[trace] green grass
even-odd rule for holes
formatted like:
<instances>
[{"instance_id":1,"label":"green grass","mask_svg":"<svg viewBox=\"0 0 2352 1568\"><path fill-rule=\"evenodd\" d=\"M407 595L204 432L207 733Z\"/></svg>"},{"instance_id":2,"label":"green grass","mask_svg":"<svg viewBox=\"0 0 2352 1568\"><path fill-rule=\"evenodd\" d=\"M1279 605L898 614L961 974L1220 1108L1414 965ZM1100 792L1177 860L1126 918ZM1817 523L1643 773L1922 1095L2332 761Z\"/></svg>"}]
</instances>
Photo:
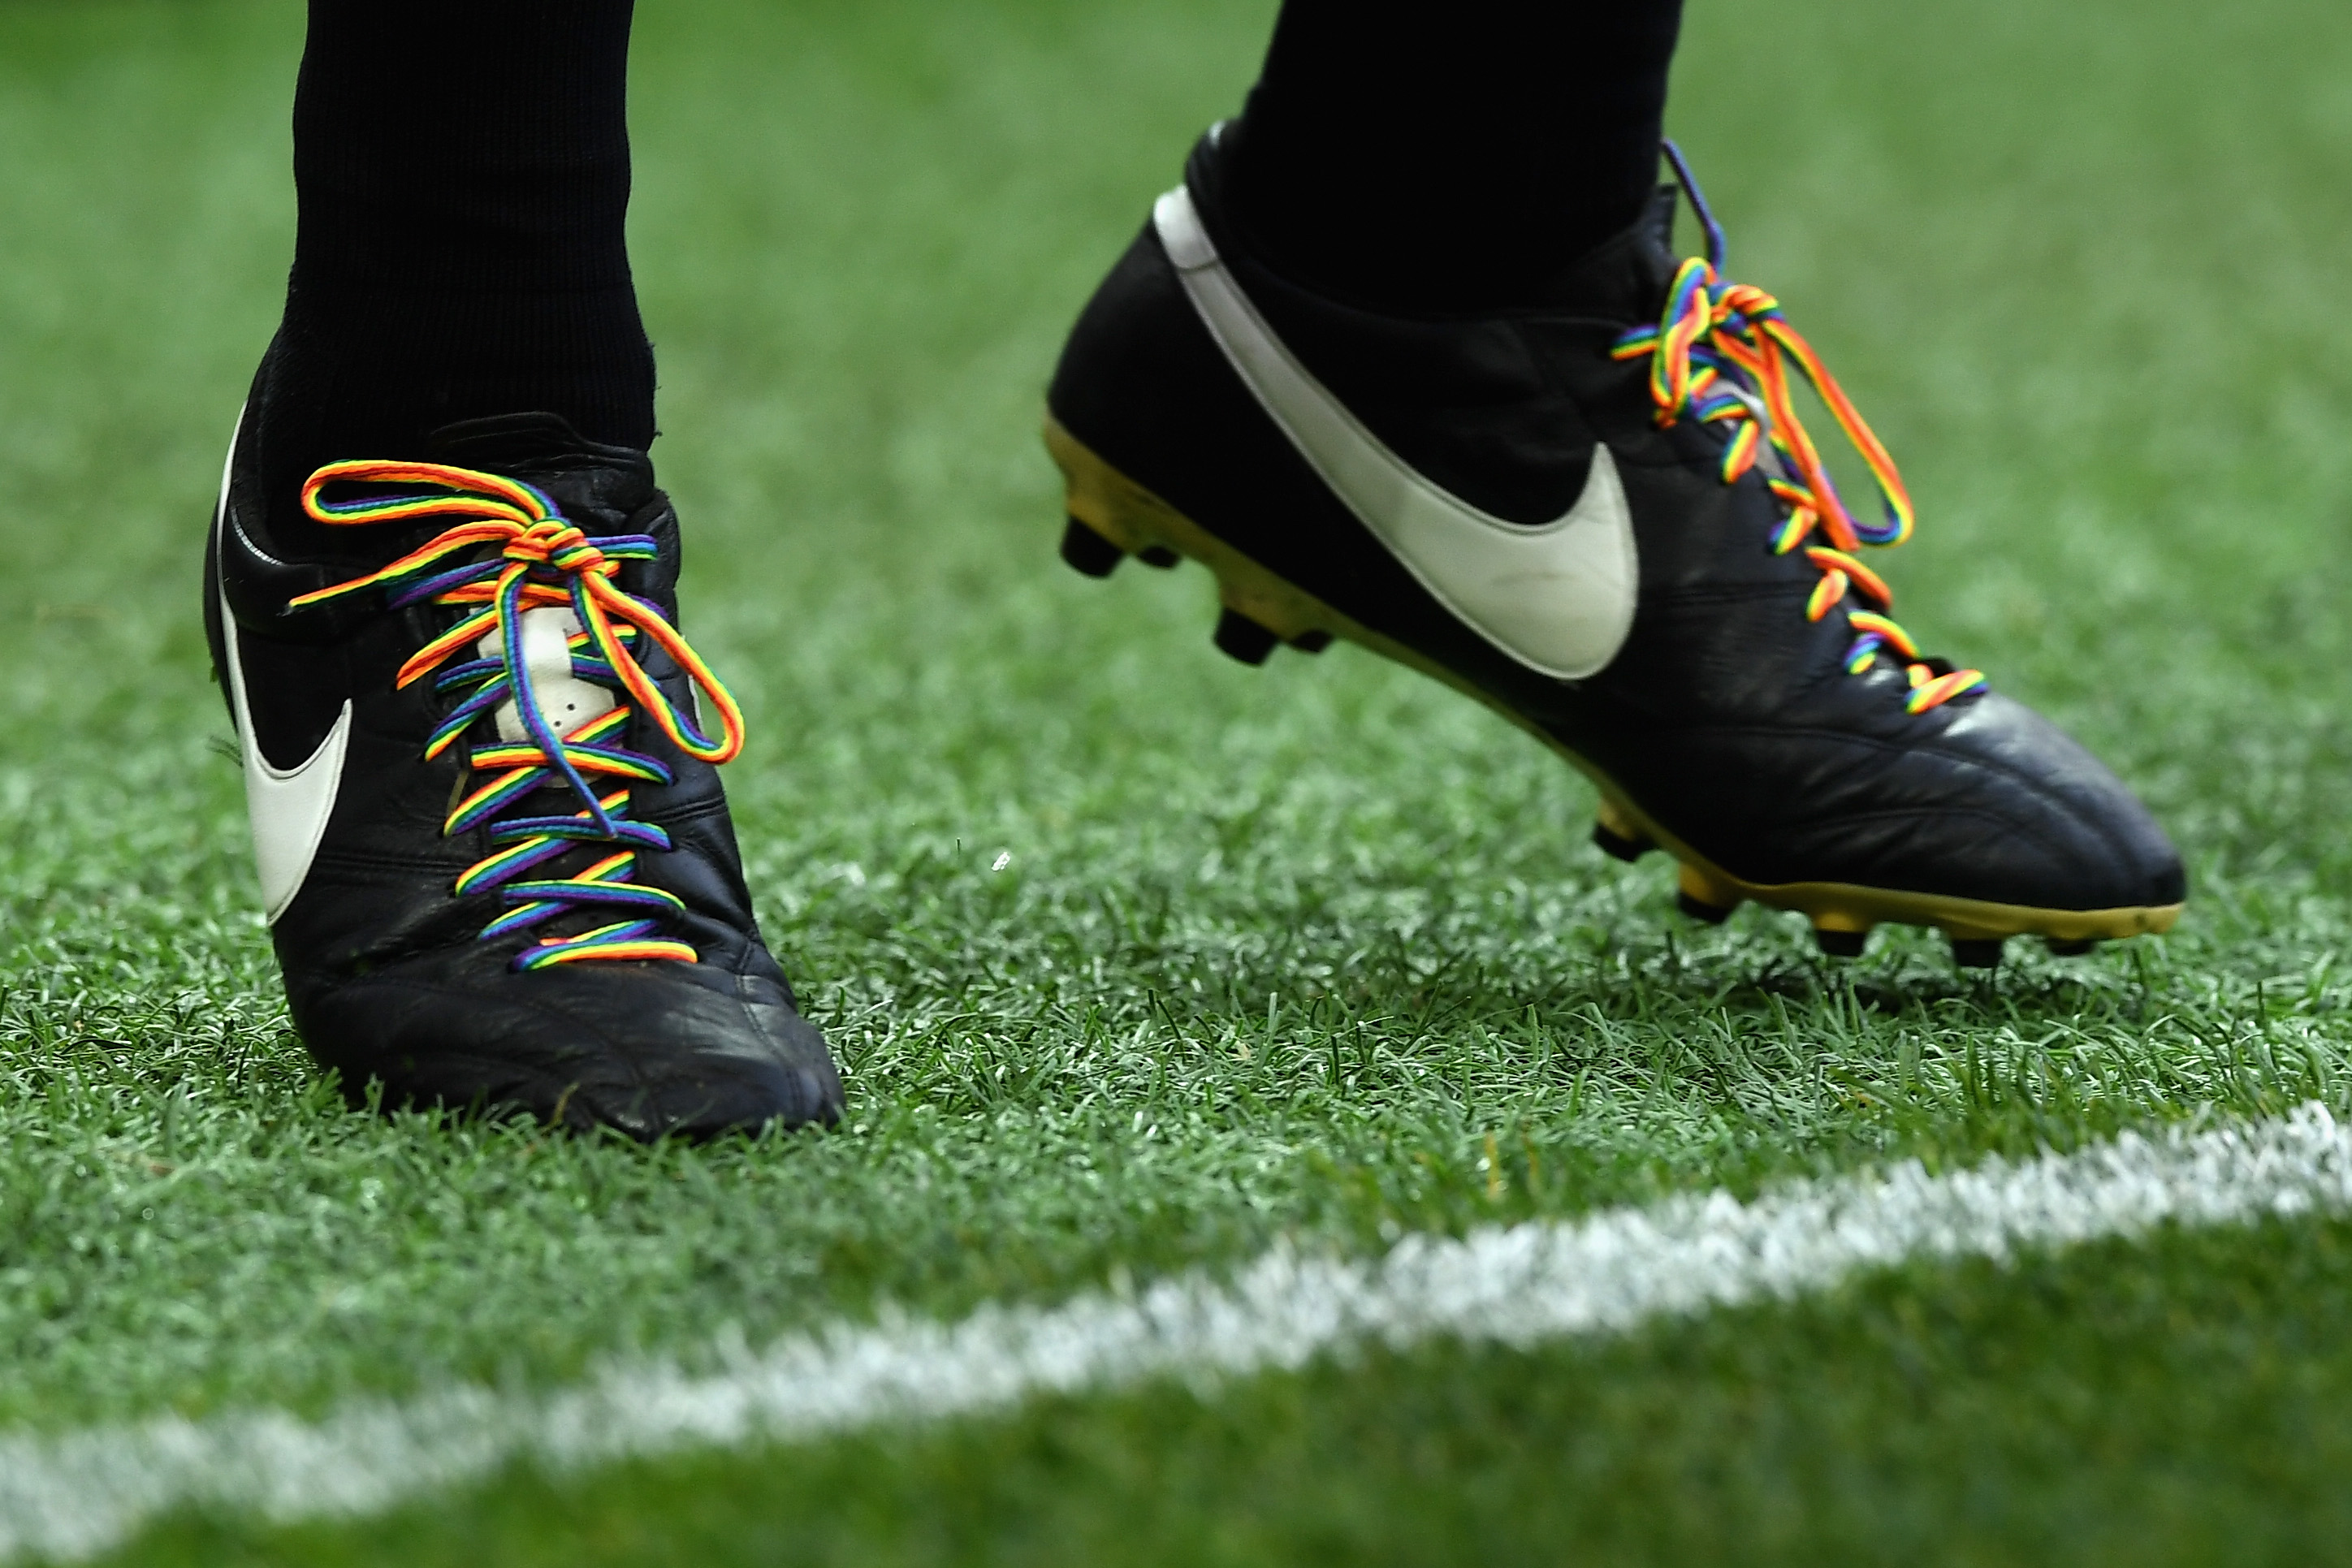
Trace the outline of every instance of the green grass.
<instances>
[{"instance_id":1,"label":"green grass","mask_svg":"<svg viewBox=\"0 0 2352 1568\"><path fill-rule=\"evenodd\" d=\"M457 1509L421 1504L362 1530L312 1527L268 1533L188 1519L152 1536L142 1559L157 1564L784 1563L1129 1563L1160 1564L1519 1563L2175 1563L2340 1561L2352 1511L2341 1480L2352 1455L2352 1354L2340 1329L2352 1291L2352 1230L2339 1224L2106 1245L2016 1270L1904 1270L1794 1308L1725 1313L1622 1340L1524 1354L1441 1345L1198 1393L1180 1388L1041 1405L1022 1416L780 1451L636 1464L563 1487L519 1472Z\"/></svg>"},{"instance_id":2,"label":"green grass","mask_svg":"<svg viewBox=\"0 0 2352 1568\"><path fill-rule=\"evenodd\" d=\"M477 1378L552 1384L602 1355L764 1336L887 1301L931 1313L1247 1256L1278 1237L1356 1251L1394 1236L1915 1155L1941 1166L2206 1114L2351 1102L2347 689L2352 329L2340 308L2352 162L2352 41L2324 1L1904 8L1816 0L1770 19L1693 16L1672 118L1732 231L1734 273L1779 293L1902 458L1926 521L1891 566L1911 626L2055 714L2143 788L2191 857L2197 903L2177 936L2062 963L2021 947L1996 977L1957 975L1936 939L1885 933L1859 964L1824 965L1796 922L1749 909L1719 932L1678 925L1659 865L1621 869L1584 846L1590 792L1492 716L1351 651L1244 671L1211 651L1206 580L1133 571L1091 585L1053 562L1059 498L1033 428L1058 336L1203 124L1239 102L1272 15L1265 2L649 5L638 33L635 257L663 373L661 470L688 519L688 630L746 701L754 738L730 779L764 923L851 1078L840 1133L665 1150L347 1113L289 1034L251 889L238 785L196 622L195 559L221 442L275 314L292 230L285 116L301 18L285 0L0 1L0 475L9 504L0 606L20 635L0 757L0 1422L37 1427ZM184 1521L126 1560L556 1560L1254 1561L1618 1556L2294 1558L2341 1538L2351 1291L2341 1228L2317 1221L1991 1268L1906 1270L1825 1298L1526 1355L1435 1347L1231 1387L1051 1404L1010 1419L552 1483L516 1475L369 1526L287 1533Z\"/></svg>"}]
</instances>

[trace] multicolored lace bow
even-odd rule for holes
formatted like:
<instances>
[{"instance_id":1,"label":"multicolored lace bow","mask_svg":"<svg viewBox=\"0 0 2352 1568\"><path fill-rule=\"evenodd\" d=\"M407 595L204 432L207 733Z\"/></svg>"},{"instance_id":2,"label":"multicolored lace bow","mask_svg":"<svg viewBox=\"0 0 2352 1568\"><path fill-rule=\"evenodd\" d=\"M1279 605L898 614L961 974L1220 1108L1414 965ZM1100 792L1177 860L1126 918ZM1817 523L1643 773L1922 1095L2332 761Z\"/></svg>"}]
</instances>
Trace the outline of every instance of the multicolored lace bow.
<instances>
[{"instance_id":1,"label":"multicolored lace bow","mask_svg":"<svg viewBox=\"0 0 2352 1568\"><path fill-rule=\"evenodd\" d=\"M1625 332L1612 350L1616 360L1651 359L1651 392L1661 428L1685 418L1732 426L1722 461L1721 480L1733 485L1757 465L1768 443L1775 459L1766 468L1767 481L1788 512L1772 545L1782 555L1801 548L1822 575L1807 605L1808 618L1818 622L1852 594L1874 608L1848 607L1847 621L1856 634L1844 657L1849 673L1867 672L1885 649L1904 662L1912 685L1906 706L1917 715L1987 685L1983 674L1923 657L1912 638L1889 615L1892 589L1854 553L1862 547L1899 545L1911 535L1915 520L1911 501L1890 455L1801 335L1789 325L1773 296L1724 277L1725 237L1677 146L1667 141L1665 152L1706 234L1708 256L1684 261L1669 291L1661 323ZM1823 402L1873 475L1884 506L1884 521L1867 524L1850 514L1794 407L1791 367Z\"/></svg>"},{"instance_id":2,"label":"multicolored lace bow","mask_svg":"<svg viewBox=\"0 0 2352 1568\"><path fill-rule=\"evenodd\" d=\"M673 781L663 761L619 744L633 716L643 711L683 753L717 765L734 758L744 738L737 703L655 604L625 593L613 582L624 560L653 559L658 548L650 535L586 536L536 487L497 475L435 464L364 461L331 464L310 476L300 497L307 515L326 525L362 526L438 517L458 519L432 540L379 570L292 600L296 609L379 588L394 610L424 601L467 612L404 664L397 688L434 674L436 691L464 694L431 737L424 755L438 758L484 718L510 712L521 733L471 744L467 757L479 783L460 797L445 819L445 836L486 827L493 852L457 879L457 896L497 890L509 908L478 934L483 941L510 936L577 910L624 916L574 936L545 936L514 957L517 970L591 960L698 960L692 946L660 934L664 918L684 911L675 894L632 881L637 852L672 847L665 829L630 819L631 785ZM628 700L560 729L543 711L524 643L527 617L569 610L564 642L572 678L621 690ZM649 642L668 655L719 713L721 737L714 741L648 675L632 651ZM530 878L526 874L585 841L618 847L570 877ZM578 812L504 817L541 789L564 786L583 804ZM377 494L341 503L321 495L337 484L367 486ZM600 791L591 779L621 780L619 788Z\"/></svg>"}]
</instances>

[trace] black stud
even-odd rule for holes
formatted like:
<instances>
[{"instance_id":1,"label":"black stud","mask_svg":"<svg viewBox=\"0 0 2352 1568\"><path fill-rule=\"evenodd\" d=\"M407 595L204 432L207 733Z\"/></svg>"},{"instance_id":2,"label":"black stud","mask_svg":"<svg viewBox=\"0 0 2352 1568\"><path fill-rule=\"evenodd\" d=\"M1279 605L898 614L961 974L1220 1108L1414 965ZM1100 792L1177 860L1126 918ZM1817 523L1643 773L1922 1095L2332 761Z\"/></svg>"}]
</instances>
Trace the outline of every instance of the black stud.
<instances>
[{"instance_id":1,"label":"black stud","mask_svg":"<svg viewBox=\"0 0 2352 1568\"><path fill-rule=\"evenodd\" d=\"M1955 963L1960 967L1990 969L1998 967L2001 960L2005 938L1999 937L1974 939L1951 937L1950 944Z\"/></svg>"},{"instance_id":2,"label":"black stud","mask_svg":"<svg viewBox=\"0 0 2352 1568\"><path fill-rule=\"evenodd\" d=\"M1596 821L1591 833L1592 842L1604 852L1614 858L1630 863L1637 861L1654 846L1647 841L1625 837L1602 823Z\"/></svg>"},{"instance_id":3,"label":"black stud","mask_svg":"<svg viewBox=\"0 0 2352 1568\"><path fill-rule=\"evenodd\" d=\"M1147 565L1159 570L1170 570L1179 565L1181 558L1173 549L1160 545L1153 545L1137 551L1137 558Z\"/></svg>"},{"instance_id":4,"label":"black stud","mask_svg":"<svg viewBox=\"0 0 2352 1568\"><path fill-rule=\"evenodd\" d=\"M1816 926L1812 932L1818 949L1825 956L1844 959L1860 957L1864 951L1868 937L1867 932L1837 930Z\"/></svg>"},{"instance_id":5,"label":"black stud","mask_svg":"<svg viewBox=\"0 0 2352 1568\"><path fill-rule=\"evenodd\" d=\"M1720 925L1728 918L1731 911L1703 901L1688 892L1678 890L1676 897L1677 909L1686 917L1710 925Z\"/></svg>"},{"instance_id":6,"label":"black stud","mask_svg":"<svg viewBox=\"0 0 2352 1568\"><path fill-rule=\"evenodd\" d=\"M2090 952L2097 944L2098 938L2068 938L2046 937L2045 942L2047 949L2053 956L2065 957L2081 956Z\"/></svg>"},{"instance_id":7,"label":"black stud","mask_svg":"<svg viewBox=\"0 0 2352 1568\"><path fill-rule=\"evenodd\" d=\"M1073 569L1087 576L1098 579L1109 577L1124 558L1125 552L1090 527L1072 517L1068 522L1061 545L1061 557Z\"/></svg>"},{"instance_id":8,"label":"black stud","mask_svg":"<svg viewBox=\"0 0 2352 1568\"><path fill-rule=\"evenodd\" d=\"M1232 609L1222 612L1213 637L1214 643L1223 652L1236 660L1251 665L1262 665L1280 641L1275 632Z\"/></svg>"},{"instance_id":9,"label":"black stud","mask_svg":"<svg viewBox=\"0 0 2352 1568\"><path fill-rule=\"evenodd\" d=\"M1318 629L1306 632L1290 640L1288 646L1307 653L1318 653L1329 646L1334 638L1328 632Z\"/></svg>"}]
</instances>

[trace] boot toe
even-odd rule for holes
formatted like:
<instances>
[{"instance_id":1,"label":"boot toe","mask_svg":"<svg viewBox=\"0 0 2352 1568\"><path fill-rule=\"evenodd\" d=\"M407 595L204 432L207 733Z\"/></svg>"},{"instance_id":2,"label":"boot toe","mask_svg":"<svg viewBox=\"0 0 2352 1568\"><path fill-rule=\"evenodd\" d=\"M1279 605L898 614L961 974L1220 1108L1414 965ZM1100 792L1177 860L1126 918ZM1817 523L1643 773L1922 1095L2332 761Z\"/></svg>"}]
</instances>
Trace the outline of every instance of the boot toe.
<instances>
[{"instance_id":1,"label":"boot toe","mask_svg":"<svg viewBox=\"0 0 2352 1568\"><path fill-rule=\"evenodd\" d=\"M703 1137L770 1124L832 1124L843 1110L842 1087L820 1031L798 1015L783 988L762 975L734 975L716 967L657 962L577 965L515 975L486 949L431 965L462 973L422 975L412 967L326 988L297 1014L298 1028L316 1057L340 1072L346 1096L360 1103L376 1082L386 1107L442 1108L521 1116L583 1130L602 1124L646 1142L667 1135Z\"/></svg>"}]
</instances>

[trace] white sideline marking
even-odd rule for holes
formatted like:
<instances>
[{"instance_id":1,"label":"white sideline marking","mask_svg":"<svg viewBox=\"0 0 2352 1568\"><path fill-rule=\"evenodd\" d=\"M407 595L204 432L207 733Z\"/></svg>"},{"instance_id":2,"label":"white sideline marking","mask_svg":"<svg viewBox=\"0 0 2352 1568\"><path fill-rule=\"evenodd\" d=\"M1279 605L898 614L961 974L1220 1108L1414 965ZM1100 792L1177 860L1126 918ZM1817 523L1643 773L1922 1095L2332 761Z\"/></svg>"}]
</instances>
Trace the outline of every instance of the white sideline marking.
<instances>
[{"instance_id":1,"label":"white sideline marking","mask_svg":"<svg viewBox=\"0 0 2352 1568\"><path fill-rule=\"evenodd\" d=\"M193 1506L285 1521L367 1513L528 1460L555 1472L678 1449L822 1437L885 1423L1000 1410L1037 1394L1111 1388L1170 1375L1197 1377L1295 1367L1351 1341L1405 1345L1440 1334L1518 1345L1818 1289L1862 1270L1915 1260L1987 1258L2138 1232L2165 1221L2201 1227L2352 1207L2352 1135L2315 1103L2284 1119L2151 1138L2131 1135L2079 1152L1930 1176L1915 1163L1866 1176L1786 1186L1744 1204L1720 1193L1449 1239L1410 1237L1380 1260L1345 1261L1276 1249L1227 1279L1182 1275L1127 1296L1088 1292L1055 1307L989 1306L951 1323L899 1316L786 1337L761 1354L735 1350L716 1375L690 1375L661 1364L613 1367L572 1389L534 1396L462 1386L403 1401L352 1403L315 1422L271 1409L0 1437L0 1554L94 1555L167 1511Z\"/></svg>"}]
</instances>

